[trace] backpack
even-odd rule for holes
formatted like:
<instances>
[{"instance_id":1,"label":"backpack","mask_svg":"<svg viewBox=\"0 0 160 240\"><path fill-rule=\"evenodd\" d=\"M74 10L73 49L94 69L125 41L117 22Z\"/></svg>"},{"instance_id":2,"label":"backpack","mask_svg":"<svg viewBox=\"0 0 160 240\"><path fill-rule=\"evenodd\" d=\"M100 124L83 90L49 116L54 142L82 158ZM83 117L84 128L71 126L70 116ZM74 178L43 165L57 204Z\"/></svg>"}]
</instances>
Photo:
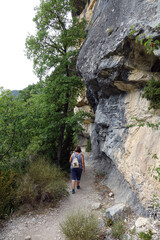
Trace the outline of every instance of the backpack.
<instances>
[{"instance_id":1,"label":"backpack","mask_svg":"<svg viewBox=\"0 0 160 240\"><path fill-rule=\"evenodd\" d=\"M74 154L72 161L72 168L79 168L80 166L78 159Z\"/></svg>"}]
</instances>

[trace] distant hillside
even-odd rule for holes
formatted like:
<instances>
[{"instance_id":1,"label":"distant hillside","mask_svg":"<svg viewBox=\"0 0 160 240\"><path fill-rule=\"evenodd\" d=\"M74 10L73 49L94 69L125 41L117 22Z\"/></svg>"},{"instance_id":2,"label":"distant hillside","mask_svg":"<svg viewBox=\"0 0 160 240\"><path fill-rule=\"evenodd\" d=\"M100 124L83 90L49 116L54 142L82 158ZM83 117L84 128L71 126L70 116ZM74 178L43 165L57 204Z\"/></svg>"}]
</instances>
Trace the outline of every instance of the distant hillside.
<instances>
[{"instance_id":1,"label":"distant hillside","mask_svg":"<svg viewBox=\"0 0 160 240\"><path fill-rule=\"evenodd\" d=\"M12 90L12 93L15 97L19 95L19 90Z\"/></svg>"}]
</instances>

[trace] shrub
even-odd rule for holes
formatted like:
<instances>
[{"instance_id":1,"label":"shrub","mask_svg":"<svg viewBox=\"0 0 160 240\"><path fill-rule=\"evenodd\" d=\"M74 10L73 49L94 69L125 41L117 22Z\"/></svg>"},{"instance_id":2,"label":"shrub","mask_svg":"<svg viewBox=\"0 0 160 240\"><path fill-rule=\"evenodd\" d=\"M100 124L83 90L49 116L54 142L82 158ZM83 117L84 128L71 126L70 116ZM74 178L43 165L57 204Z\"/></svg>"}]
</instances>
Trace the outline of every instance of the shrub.
<instances>
[{"instance_id":1,"label":"shrub","mask_svg":"<svg viewBox=\"0 0 160 240\"><path fill-rule=\"evenodd\" d=\"M31 163L26 174L19 180L20 182L19 186L16 193L16 201L20 204L28 203L32 205L34 205L38 202L46 202L44 201L56 203L61 197L67 194L67 187L64 175L58 166L52 165L48 162L42 159L37 161Z\"/></svg>"},{"instance_id":2,"label":"shrub","mask_svg":"<svg viewBox=\"0 0 160 240\"><path fill-rule=\"evenodd\" d=\"M91 152L92 150L91 143L91 139L89 138L87 142L86 151L87 152Z\"/></svg>"},{"instance_id":3,"label":"shrub","mask_svg":"<svg viewBox=\"0 0 160 240\"><path fill-rule=\"evenodd\" d=\"M77 213L73 213L69 216L67 216L66 220L62 223L60 225L62 231L65 235L68 240L94 240L98 239L100 232L98 221L94 214L90 214L86 215L84 212L79 210Z\"/></svg>"},{"instance_id":4,"label":"shrub","mask_svg":"<svg viewBox=\"0 0 160 240\"><path fill-rule=\"evenodd\" d=\"M148 233L140 232L138 235L140 239L147 240L151 240L152 238L153 233L151 232L153 231L149 230Z\"/></svg>"},{"instance_id":5,"label":"shrub","mask_svg":"<svg viewBox=\"0 0 160 240\"><path fill-rule=\"evenodd\" d=\"M148 99L146 100L150 100L150 108L159 109L160 107L160 79L157 80L153 77L149 82L148 80L146 87L144 88L144 92L142 96L142 97Z\"/></svg>"},{"instance_id":6,"label":"shrub","mask_svg":"<svg viewBox=\"0 0 160 240\"><path fill-rule=\"evenodd\" d=\"M112 218L107 218L106 216L105 220L105 224L110 227L111 226L115 223L114 222Z\"/></svg>"},{"instance_id":7,"label":"shrub","mask_svg":"<svg viewBox=\"0 0 160 240\"><path fill-rule=\"evenodd\" d=\"M111 234L114 239L119 239L119 240L123 239L123 238L125 231L125 224L123 220L121 219L119 220L117 220L113 225L111 229Z\"/></svg>"},{"instance_id":8,"label":"shrub","mask_svg":"<svg viewBox=\"0 0 160 240\"><path fill-rule=\"evenodd\" d=\"M31 178L28 174L28 172L21 180L20 178L19 186L16 192L16 195L15 204L19 205L20 204L29 203L33 206L35 203L36 198L38 194L36 187L36 186Z\"/></svg>"},{"instance_id":9,"label":"shrub","mask_svg":"<svg viewBox=\"0 0 160 240\"><path fill-rule=\"evenodd\" d=\"M0 175L0 218L2 218L9 214L11 209L12 203L12 201L14 197L14 191L13 187L14 183L14 173L11 171L7 171L5 172L1 172Z\"/></svg>"}]
</instances>

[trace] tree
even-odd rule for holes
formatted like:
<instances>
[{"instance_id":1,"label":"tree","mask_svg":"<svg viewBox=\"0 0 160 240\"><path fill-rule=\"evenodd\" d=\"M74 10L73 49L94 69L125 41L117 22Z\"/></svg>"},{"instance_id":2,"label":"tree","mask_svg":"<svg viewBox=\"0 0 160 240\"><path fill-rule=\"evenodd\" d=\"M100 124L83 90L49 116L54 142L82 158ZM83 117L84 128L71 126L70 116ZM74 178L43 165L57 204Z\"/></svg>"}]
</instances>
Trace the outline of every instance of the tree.
<instances>
[{"instance_id":1,"label":"tree","mask_svg":"<svg viewBox=\"0 0 160 240\"><path fill-rule=\"evenodd\" d=\"M83 86L83 84L76 72L76 59L81 42L85 35L84 29L85 25L84 21L79 22L79 20L75 18L71 18L71 12L75 12L71 0L41 0L40 6L36 8L36 14L33 20L36 25L36 35L29 35L26 40L26 53L28 58L33 60L34 64L34 69L40 80L44 81L44 88L46 92L46 100L51 107L48 113L52 116L52 122L50 126L52 125L51 131L54 133L53 142L55 145L55 137L58 139L56 149L57 147L57 159L60 165L61 164L61 160L63 145L67 133L67 129L71 127L71 123L75 120L73 110L76 104L76 100ZM77 125L81 118L77 119Z\"/></svg>"},{"instance_id":2,"label":"tree","mask_svg":"<svg viewBox=\"0 0 160 240\"><path fill-rule=\"evenodd\" d=\"M9 90L4 90L2 87L0 90L0 131L1 135L0 142L0 160L1 160L9 153L13 146L16 134L16 131L17 117L15 113L17 107L13 100L14 98L14 97Z\"/></svg>"},{"instance_id":3,"label":"tree","mask_svg":"<svg viewBox=\"0 0 160 240\"><path fill-rule=\"evenodd\" d=\"M31 107L29 101L29 97L24 96L24 92L27 92L27 90L24 91L22 95L21 96L21 91L17 98L8 90L1 89L0 94L0 131L1 135L0 142L0 160L8 159L17 157L19 155L23 155L20 153L25 152L25 151L30 142L33 135L33 131L30 129L33 129L33 115L29 114L29 111L31 111ZM33 111L34 113L35 115L35 111Z\"/></svg>"}]
</instances>

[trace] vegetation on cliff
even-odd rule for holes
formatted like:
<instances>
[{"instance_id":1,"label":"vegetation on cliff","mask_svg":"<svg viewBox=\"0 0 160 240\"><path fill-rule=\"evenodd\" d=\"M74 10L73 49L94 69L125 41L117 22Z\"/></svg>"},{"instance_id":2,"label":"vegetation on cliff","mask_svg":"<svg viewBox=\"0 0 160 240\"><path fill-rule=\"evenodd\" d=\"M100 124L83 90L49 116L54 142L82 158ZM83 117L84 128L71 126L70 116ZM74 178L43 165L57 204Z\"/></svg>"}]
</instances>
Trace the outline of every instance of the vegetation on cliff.
<instances>
[{"instance_id":1,"label":"vegetation on cliff","mask_svg":"<svg viewBox=\"0 0 160 240\"><path fill-rule=\"evenodd\" d=\"M148 100L150 100L150 108L159 109L160 109L160 79L157 80L153 77L147 84L144 89L143 97L147 99Z\"/></svg>"},{"instance_id":2,"label":"vegetation on cliff","mask_svg":"<svg viewBox=\"0 0 160 240\"><path fill-rule=\"evenodd\" d=\"M150 110L151 108L155 109L159 109L160 107L160 80L159 78L158 80L156 75L149 80L151 81L148 81L144 89L144 93L143 93L142 97L145 98L150 101ZM139 42L142 46L143 44L148 54L150 54L154 52L155 50L159 50L160 48L160 44L159 37L158 35L156 36L150 35L152 36L146 36L145 33L141 34L137 34L137 30L135 29L133 24L130 29L131 30L130 35L135 35L136 37L136 43L138 43ZM159 34L160 30L160 24L158 24L153 30L156 34Z\"/></svg>"}]
</instances>

